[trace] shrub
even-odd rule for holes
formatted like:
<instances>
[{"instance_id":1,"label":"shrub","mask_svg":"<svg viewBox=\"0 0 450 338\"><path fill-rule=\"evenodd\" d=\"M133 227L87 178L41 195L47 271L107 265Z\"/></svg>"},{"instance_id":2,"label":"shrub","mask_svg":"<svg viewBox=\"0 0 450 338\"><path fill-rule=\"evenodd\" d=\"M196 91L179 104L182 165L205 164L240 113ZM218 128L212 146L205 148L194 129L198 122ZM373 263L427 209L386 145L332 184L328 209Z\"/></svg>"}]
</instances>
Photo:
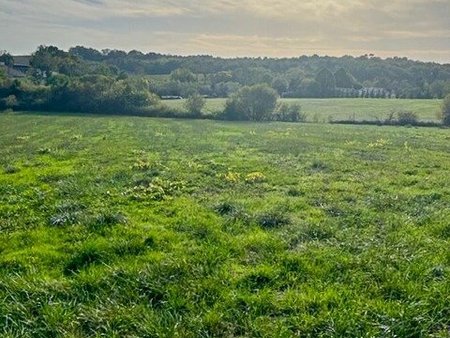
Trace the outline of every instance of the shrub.
<instances>
[{"instance_id":1,"label":"shrub","mask_svg":"<svg viewBox=\"0 0 450 338\"><path fill-rule=\"evenodd\" d=\"M447 126L449 126L450 124L450 94L448 94L444 99L444 100L442 108L442 123Z\"/></svg>"},{"instance_id":2,"label":"shrub","mask_svg":"<svg viewBox=\"0 0 450 338\"><path fill-rule=\"evenodd\" d=\"M17 99L15 95L9 95L9 96L5 98L5 106L10 109L12 109L18 105L18 103Z\"/></svg>"},{"instance_id":3,"label":"shrub","mask_svg":"<svg viewBox=\"0 0 450 338\"><path fill-rule=\"evenodd\" d=\"M416 125L418 122L418 118L416 113L408 111L403 111L405 112L399 112L398 115L398 124L403 125Z\"/></svg>"},{"instance_id":4,"label":"shrub","mask_svg":"<svg viewBox=\"0 0 450 338\"><path fill-rule=\"evenodd\" d=\"M248 86L242 88L227 100L225 109L223 114L223 118L229 120L245 120L260 121L269 120L276 107L278 98L277 92L266 84L258 84L260 85Z\"/></svg>"},{"instance_id":5,"label":"shrub","mask_svg":"<svg viewBox=\"0 0 450 338\"><path fill-rule=\"evenodd\" d=\"M278 104L277 108L273 116L274 121L293 122L305 122L306 120L306 114L302 112L302 107L298 104L293 104L282 103Z\"/></svg>"},{"instance_id":6,"label":"shrub","mask_svg":"<svg viewBox=\"0 0 450 338\"><path fill-rule=\"evenodd\" d=\"M185 108L189 114L191 114L196 117L198 117L202 115L202 111L206 103L205 99L201 96L197 94L190 96L185 103Z\"/></svg>"}]
</instances>

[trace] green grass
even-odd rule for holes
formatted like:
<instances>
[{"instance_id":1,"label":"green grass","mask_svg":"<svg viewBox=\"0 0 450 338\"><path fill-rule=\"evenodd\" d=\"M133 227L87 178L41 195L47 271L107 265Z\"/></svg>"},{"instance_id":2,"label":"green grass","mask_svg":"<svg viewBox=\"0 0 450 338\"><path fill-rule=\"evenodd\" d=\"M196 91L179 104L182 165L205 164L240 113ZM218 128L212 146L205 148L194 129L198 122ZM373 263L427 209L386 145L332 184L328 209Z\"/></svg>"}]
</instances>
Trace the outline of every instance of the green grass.
<instances>
[{"instance_id":1,"label":"green grass","mask_svg":"<svg viewBox=\"0 0 450 338\"><path fill-rule=\"evenodd\" d=\"M274 123L238 123L103 116L15 114L0 114L0 335L6 337L275 337L310 336L448 337L450 324L450 130L445 129Z\"/></svg>"},{"instance_id":2,"label":"green grass","mask_svg":"<svg viewBox=\"0 0 450 338\"><path fill-rule=\"evenodd\" d=\"M306 114L308 121L321 122L327 122L331 119L336 120L350 119L361 120L384 120L391 112L410 111L416 113L420 121L440 121L439 113L441 112L442 100L411 100L407 99L403 100L371 99L282 99L281 102L295 103L299 103ZM223 110L226 99L208 99L206 104L205 111L211 113L217 112ZM172 108L182 110L183 109L184 100L175 100L173 101L164 101L165 104Z\"/></svg>"}]
</instances>

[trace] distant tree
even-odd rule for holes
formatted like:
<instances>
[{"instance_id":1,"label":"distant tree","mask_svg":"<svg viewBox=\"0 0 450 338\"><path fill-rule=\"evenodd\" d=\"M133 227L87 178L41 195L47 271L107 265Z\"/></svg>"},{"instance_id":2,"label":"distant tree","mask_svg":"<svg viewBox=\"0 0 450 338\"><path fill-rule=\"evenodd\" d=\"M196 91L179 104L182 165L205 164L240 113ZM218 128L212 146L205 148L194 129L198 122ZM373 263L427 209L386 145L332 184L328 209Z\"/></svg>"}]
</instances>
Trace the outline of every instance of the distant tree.
<instances>
[{"instance_id":1,"label":"distant tree","mask_svg":"<svg viewBox=\"0 0 450 338\"><path fill-rule=\"evenodd\" d=\"M127 57L127 53L124 51L115 49L113 50L108 50L107 55L106 55L108 59L123 59Z\"/></svg>"},{"instance_id":2,"label":"distant tree","mask_svg":"<svg viewBox=\"0 0 450 338\"><path fill-rule=\"evenodd\" d=\"M210 80L213 85L220 83L226 82L230 82L232 80L233 76L233 74L229 71L220 71L220 72L213 74L210 76Z\"/></svg>"},{"instance_id":3,"label":"distant tree","mask_svg":"<svg viewBox=\"0 0 450 338\"><path fill-rule=\"evenodd\" d=\"M186 102L185 103L185 108L187 112L197 117L201 116L202 112L203 109L206 103L206 101L201 95L195 94L190 96L189 96Z\"/></svg>"},{"instance_id":4,"label":"distant tree","mask_svg":"<svg viewBox=\"0 0 450 338\"><path fill-rule=\"evenodd\" d=\"M137 50L130 50L132 51L128 52L128 56L134 58L138 59L141 58L146 57L144 56L146 55L141 52Z\"/></svg>"},{"instance_id":5,"label":"distant tree","mask_svg":"<svg viewBox=\"0 0 450 338\"><path fill-rule=\"evenodd\" d=\"M292 68L287 71L285 75L287 80L289 84L289 92L298 93L301 85L301 82L307 77L305 73L302 69L298 68Z\"/></svg>"},{"instance_id":6,"label":"distant tree","mask_svg":"<svg viewBox=\"0 0 450 338\"><path fill-rule=\"evenodd\" d=\"M273 77L272 73L269 69L262 67L249 67L247 68L242 68L236 69L233 73L233 81L239 82L240 84L250 86L262 83L268 84L272 84Z\"/></svg>"},{"instance_id":7,"label":"distant tree","mask_svg":"<svg viewBox=\"0 0 450 338\"><path fill-rule=\"evenodd\" d=\"M322 97L330 97L334 96L336 87L336 80L334 75L331 71L326 68L324 68L316 75L316 80L319 85L320 95Z\"/></svg>"},{"instance_id":8,"label":"distant tree","mask_svg":"<svg viewBox=\"0 0 450 338\"><path fill-rule=\"evenodd\" d=\"M14 65L14 60L12 56L12 55L5 51L0 51L0 62L4 63L5 65L10 67Z\"/></svg>"},{"instance_id":9,"label":"distant tree","mask_svg":"<svg viewBox=\"0 0 450 338\"><path fill-rule=\"evenodd\" d=\"M222 97L228 97L239 90L241 87L240 83L234 82L221 82L212 86L213 96Z\"/></svg>"},{"instance_id":10,"label":"distant tree","mask_svg":"<svg viewBox=\"0 0 450 338\"><path fill-rule=\"evenodd\" d=\"M276 77L272 82L272 88L273 88L277 91L280 96L284 93L288 91L289 87L289 83L288 82L285 78L281 77Z\"/></svg>"},{"instance_id":11,"label":"distant tree","mask_svg":"<svg viewBox=\"0 0 450 338\"><path fill-rule=\"evenodd\" d=\"M317 97L321 97L322 93L321 91L321 87L318 81L314 79L306 78L301 81L301 83L299 89L299 96L304 97L313 97L313 98Z\"/></svg>"},{"instance_id":12,"label":"distant tree","mask_svg":"<svg viewBox=\"0 0 450 338\"><path fill-rule=\"evenodd\" d=\"M277 92L269 86L265 84L258 84L260 85L249 86L245 86L227 100L223 118L231 120L249 120L258 121L269 120L276 107L278 96Z\"/></svg>"},{"instance_id":13,"label":"distant tree","mask_svg":"<svg viewBox=\"0 0 450 338\"><path fill-rule=\"evenodd\" d=\"M60 70L59 68L61 64L63 64L67 62L69 58L69 54L61 50L54 46L44 46L40 45L37 50L32 56L30 63L33 67L42 71L48 74L52 72L59 72Z\"/></svg>"},{"instance_id":14,"label":"distant tree","mask_svg":"<svg viewBox=\"0 0 450 338\"><path fill-rule=\"evenodd\" d=\"M197 80L197 79L194 73L192 73L189 69L183 68L181 68L174 71L170 74L170 77L172 81L186 82L193 82Z\"/></svg>"},{"instance_id":15,"label":"distant tree","mask_svg":"<svg viewBox=\"0 0 450 338\"><path fill-rule=\"evenodd\" d=\"M69 54L74 55L86 60L93 61L102 61L104 57L104 56L101 52L97 50L92 48L88 48L81 46L77 46L69 49Z\"/></svg>"},{"instance_id":16,"label":"distant tree","mask_svg":"<svg viewBox=\"0 0 450 338\"><path fill-rule=\"evenodd\" d=\"M356 89L361 87L361 85L357 83L356 79L343 68L340 68L334 75L336 82L336 87L341 88L354 88Z\"/></svg>"},{"instance_id":17,"label":"distant tree","mask_svg":"<svg viewBox=\"0 0 450 338\"><path fill-rule=\"evenodd\" d=\"M442 121L444 125L449 126L450 124L450 94L448 94L444 99L442 109Z\"/></svg>"}]
</instances>

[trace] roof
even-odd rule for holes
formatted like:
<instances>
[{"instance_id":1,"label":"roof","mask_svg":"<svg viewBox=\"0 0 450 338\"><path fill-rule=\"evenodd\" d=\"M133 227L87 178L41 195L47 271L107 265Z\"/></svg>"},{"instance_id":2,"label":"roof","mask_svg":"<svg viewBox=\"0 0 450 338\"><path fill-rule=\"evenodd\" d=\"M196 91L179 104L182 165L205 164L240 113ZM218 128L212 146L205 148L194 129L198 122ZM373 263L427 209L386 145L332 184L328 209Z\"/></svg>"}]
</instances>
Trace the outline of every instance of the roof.
<instances>
[{"instance_id":1,"label":"roof","mask_svg":"<svg viewBox=\"0 0 450 338\"><path fill-rule=\"evenodd\" d=\"M26 66L29 67L30 65L31 56L13 56L14 61L14 65Z\"/></svg>"},{"instance_id":2,"label":"roof","mask_svg":"<svg viewBox=\"0 0 450 338\"><path fill-rule=\"evenodd\" d=\"M7 68L7 73L9 77L24 77L27 75L24 72L17 70L13 68Z\"/></svg>"}]
</instances>

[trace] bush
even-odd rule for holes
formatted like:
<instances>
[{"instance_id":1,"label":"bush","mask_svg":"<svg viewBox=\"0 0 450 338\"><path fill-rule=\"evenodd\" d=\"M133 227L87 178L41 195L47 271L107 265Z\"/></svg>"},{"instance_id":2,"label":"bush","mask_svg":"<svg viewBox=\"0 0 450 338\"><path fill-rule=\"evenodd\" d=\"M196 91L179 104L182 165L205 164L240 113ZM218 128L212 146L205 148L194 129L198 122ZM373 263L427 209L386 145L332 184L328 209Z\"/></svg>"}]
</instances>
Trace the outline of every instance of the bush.
<instances>
[{"instance_id":1,"label":"bush","mask_svg":"<svg viewBox=\"0 0 450 338\"><path fill-rule=\"evenodd\" d=\"M189 114L191 114L196 117L198 117L202 115L202 111L206 103L206 100L201 96L197 94L190 96L185 103L185 108Z\"/></svg>"},{"instance_id":2,"label":"bush","mask_svg":"<svg viewBox=\"0 0 450 338\"><path fill-rule=\"evenodd\" d=\"M416 125L418 122L418 118L416 113L408 111L403 111L405 112L399 112L398 115L398 124L403 125Z\"/></svg>"},{"instance_id":3,"label":"bush","mask_svg":"<svg viewBox=\"0 0 450 338\"><path fill-rule=\"evenodd\" d=\"M306 114L302 113L302 109L300 105L298 104L294 104L280 103L277 107L276 111L273 115L273 119L276 121L291 122L305 122L306 120Z\"/></svg>"},{"instance_id":4,"label":"bush","mask_svg":"<svg viewBox=\"0 0 450 338\"><path fill-rule=\"evenodd\" d=\"M18 105L18 103L17 99L15 95L10 95L6 98L5 99L5 106L10 109L12 109Z\"/></svg>"},{"instance_id":5,"label":"bush","mask_svg":"<svg viewBox=\"0 0 450 338\"><path fill-rule=\"evenodd\" d=\"M259 121L270 120L271 116L275 109L277 104L278 96L277 92L266 84L258 84L260 85L248 86L242 88L227 100L225 109L223 114L223 118L229 120L246 120Z\"/></svg>"},{"instance_id":6,"label":"bush","mask_svg":"<svg viewBox=\"0 0 450 338\"><path fill-rule=\"evenodd\" d=\"M444 99L444 100L442 108L442 123L447 126L449 126L450 124L450 94L448 94Z\"/></svg>"}]
</instances>

